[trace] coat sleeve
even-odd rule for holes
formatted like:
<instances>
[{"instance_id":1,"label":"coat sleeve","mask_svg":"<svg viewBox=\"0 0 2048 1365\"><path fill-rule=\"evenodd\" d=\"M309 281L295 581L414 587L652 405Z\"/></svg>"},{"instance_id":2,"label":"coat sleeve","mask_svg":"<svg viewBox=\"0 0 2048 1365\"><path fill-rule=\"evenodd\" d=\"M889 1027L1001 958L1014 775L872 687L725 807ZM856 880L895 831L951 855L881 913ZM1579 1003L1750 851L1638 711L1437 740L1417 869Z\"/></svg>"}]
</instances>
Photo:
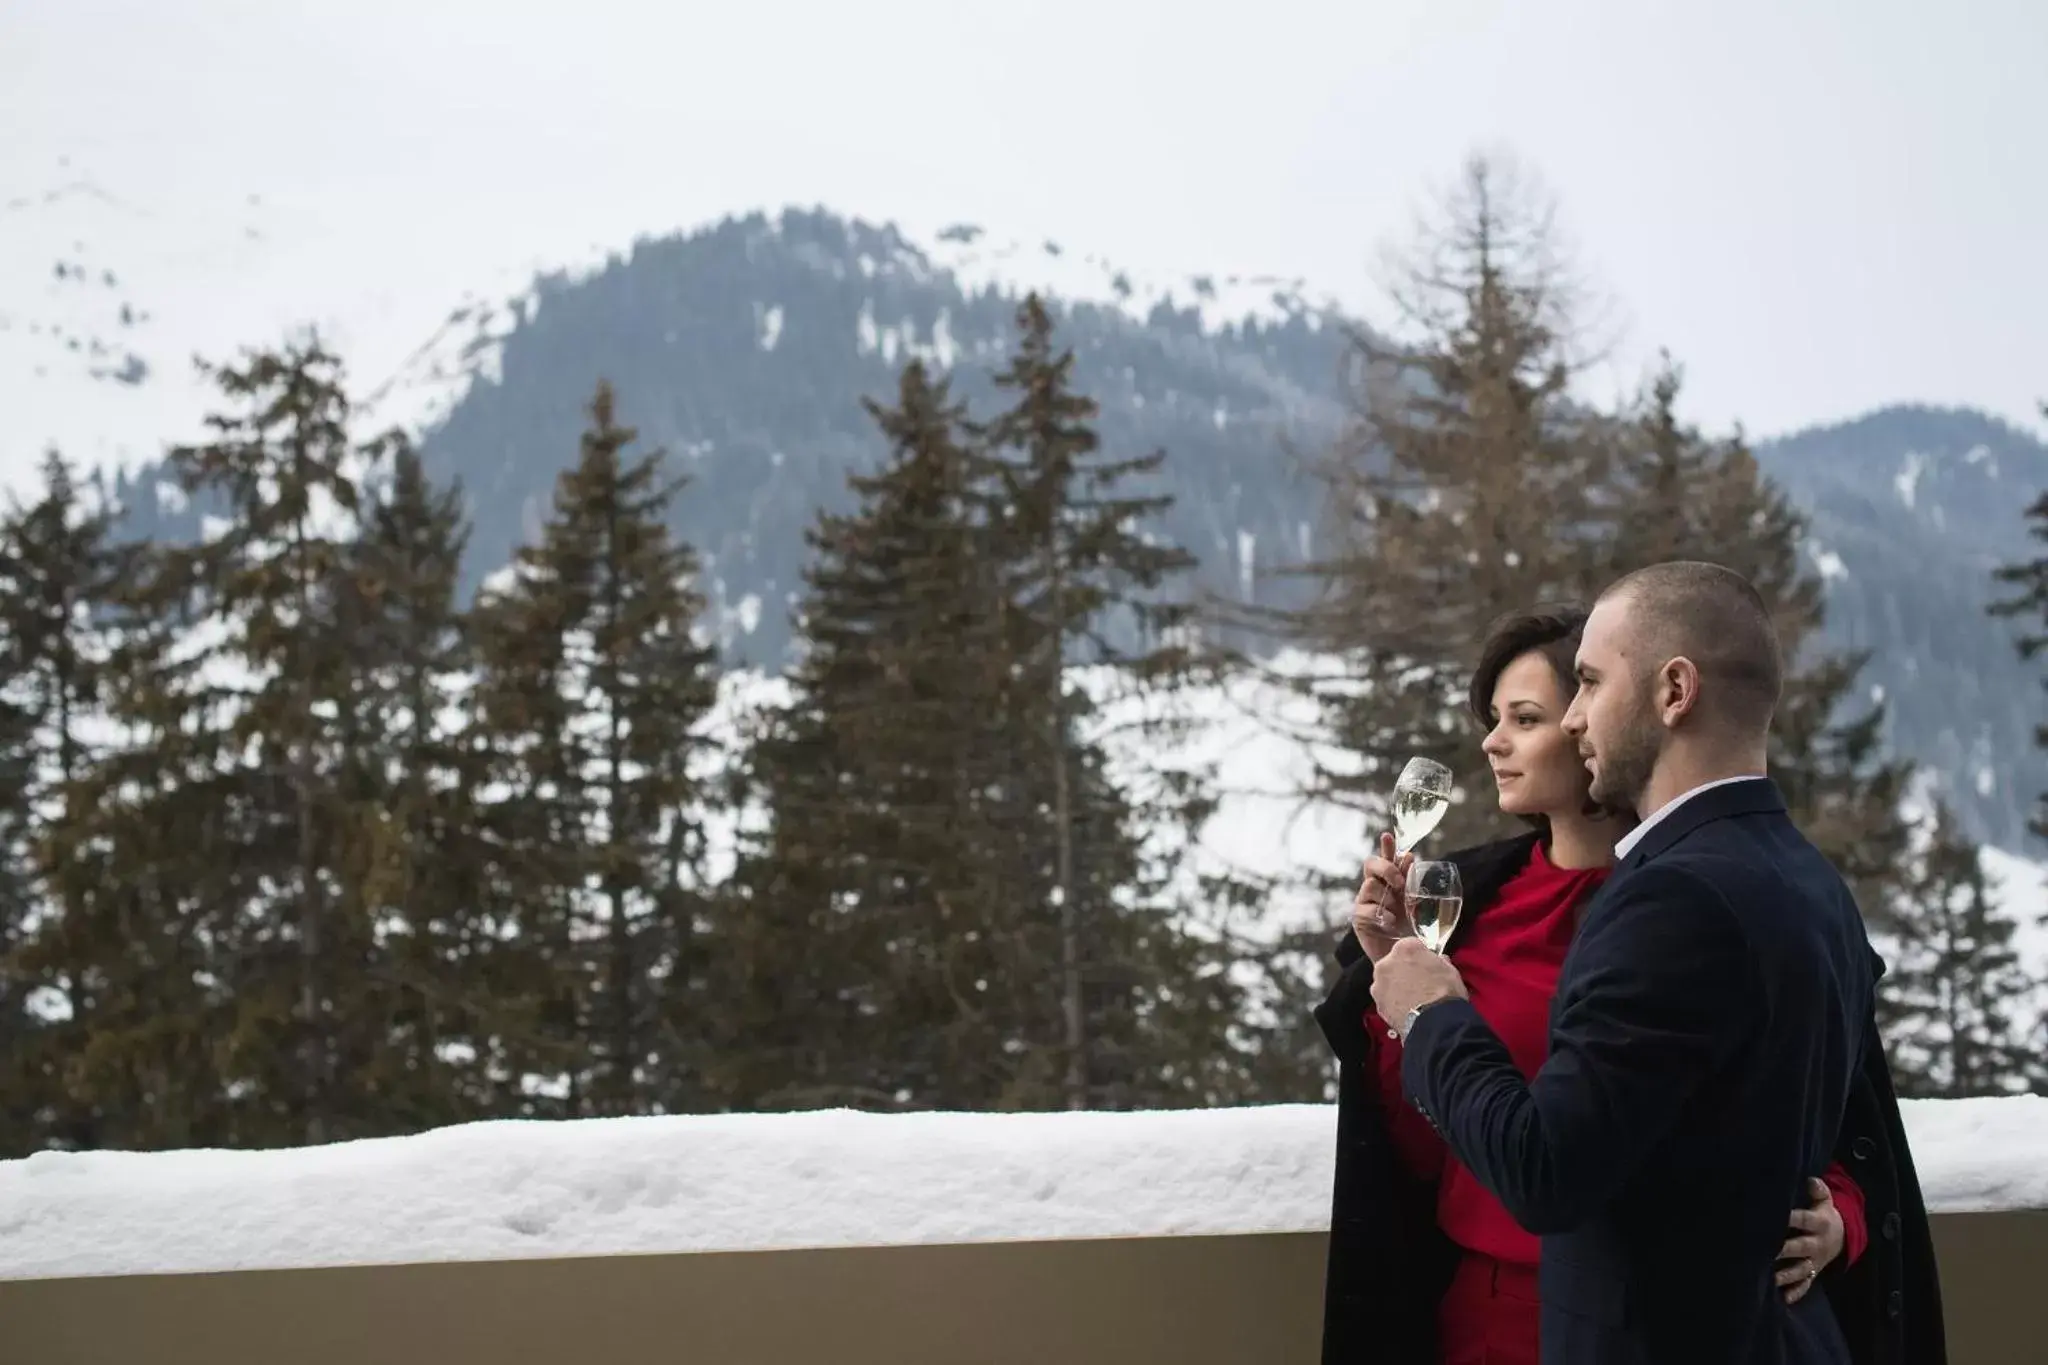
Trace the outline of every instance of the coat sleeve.
<instances>
[{"instance_id":1,"label":"coat sleeve","mask_svg":"<svg viewBox=\"0 0 2048 1365\"><path fill-rule=\"evenodd\" d=\"M1445 1150L1443 1140L1424 1117L1406 1102L1401 1074L1402 1048L1399 1042L1387 1036L1387 1025L1374 1010L1367 1013L1363 1024L1373 1052L1372 1069L1393 1150L1410 1176L1432 1182L1442 1178Z\"/></svg>"},{"instance_id":2,"label":"coat sleeve","mask_svg":"<svg viewBox=\"0 0 2048 1365\"><path fill-rule=\"evenodd\" d=\"M1505 1047L1466 1000L1444 1003L1421 1014L1404 1046L1403 1079L1409 1095L1444 1135L1451 1150L1527 1231L1541 1235L1569 1230L1608 1203L1674 1125L1699 1084L1735 1051L1748 1024L1726 1001L1744 998L1756 981L1756 966L1734 915L1713 888L1689 872L1652 864L1627 875L1584 926L1554 1012L1549 1058L1526 1082Z\"/></svg>"},{"instance_id":3,"label":"coat sleeve","mask_svg":"<svg viewBox=\"0 0 2048 1365\"><path fill-rule=\"evenodd\" d=\"M1372 1006L1373 963L1363 953L1352 934L1346 930L1337 944L1335 956L1343 970L1326 997L1312 1012L1334 1054L1345 1064L1370 1068L1373 1060L1371 1041L1365 1032L1364 1015Z\"/></svg>"},{"instance_id":4,"label":"coat sleeve","mask_svg":"<svg viewBox=\"0 0 2048 1365\"><path fill-rule=\"evenodd\" d=\"M1821 1178L1828 1188L1844 1230L1844 1245L1840 1260L1843 1265L1854 1265L1861 1257L1867 1245L1868 1233L1865 1200L1860 1186L1841 1163L1835 1162L1828 1167Z\"/></svg>"},{"instance_id":5,"label":"coat sleeve","mask_svg":"<svg viewBox=\"0 0 2048 1365\"><path fill-rule=\"evenodd\" d=\"M1833 1266L1821 1279L1846 1340L1852 1365L1942 1365L1947 1358L1943 1307L1930 1226L1881 1039L1873 1019L1866 1022L1862 1066L1851 1089L1836 1152L1837 1161L1853 1174L1862 1195L1869 1238L1862 1257Z\"/></svg>"},{"instance_id":6,"label":"coat sleeve","mask_svg":"<svg viewBox=\"0 0 2048 1365\"><path fill-rule=\"evenodd\" d=\"M1435 1182L1412 1178L1400 1154L1395 1128L1406 1120L1423 1121L1406 1104L1390 1112L1372 1069L1377 1063L1363 1013L1370 1008L1371 963L1354 946L1343 979L1315 1012L1340 1059L1336 1153L1326 1274L1323 1365L1433 1365L1436 1360L1436 1308L1458 1256L1436 1223Z\"/></svg>"}]
</instances>

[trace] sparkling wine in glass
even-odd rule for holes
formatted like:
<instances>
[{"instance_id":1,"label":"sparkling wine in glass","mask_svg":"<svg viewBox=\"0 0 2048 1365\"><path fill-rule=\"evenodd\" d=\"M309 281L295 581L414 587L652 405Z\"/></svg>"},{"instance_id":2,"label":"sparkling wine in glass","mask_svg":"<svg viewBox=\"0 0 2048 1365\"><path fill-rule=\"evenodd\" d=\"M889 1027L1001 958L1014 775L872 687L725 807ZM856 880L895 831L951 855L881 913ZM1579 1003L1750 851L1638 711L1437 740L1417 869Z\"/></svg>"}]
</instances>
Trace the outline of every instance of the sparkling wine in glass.
<instances>
[{"instance_id":1,"label":"sparkling wine in glass","mask_svg":"<svg viewBox=\"0 0 2048 1365\"><path fill-rule=\"evenodd\" d=\"M1440 955L1444 953L1458 922L1462 906L1462 886L1457 867L1451 862L1418 860L1411 865L1406 881L1406 909L1418 935L1427 947Z\"/></svg>"},{"instance_id":2,"label":"sparkling wine in glass","mask_svg":"<svg viewBox=\"0 0 2048 1365\"><path fill-rule=\"evenodd\" d=\"M1397 857L1411 850L1441 822L1448 808L1452 782L1450 770L1442 764L1419 756L1408 760L1395 785L1392 807Z\"/></svg>"}]
</instances>

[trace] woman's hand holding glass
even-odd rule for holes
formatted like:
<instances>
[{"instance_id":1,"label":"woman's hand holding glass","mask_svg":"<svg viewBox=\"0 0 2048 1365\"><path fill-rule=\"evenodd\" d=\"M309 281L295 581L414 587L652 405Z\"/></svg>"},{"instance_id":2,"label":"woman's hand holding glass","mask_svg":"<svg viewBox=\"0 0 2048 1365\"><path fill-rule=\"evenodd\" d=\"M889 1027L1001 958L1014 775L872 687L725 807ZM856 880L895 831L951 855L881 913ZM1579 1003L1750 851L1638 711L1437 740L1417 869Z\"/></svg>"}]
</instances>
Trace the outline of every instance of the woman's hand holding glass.
<instances>
[{"instance_id":1,"label":"woman's hand holding glass","mask_svg":"<svg viewBox=\"0 0 2048 1365\"><path fill-rule=\"evenodd\" d=\"M1405 909L1405 892L1408 870L1414 859L1413 853L1396 853L1393 833L1382 833L1379 852L1365 860L1362 881L1353 903L1352 922L1354 936L1370 960L1376 964L1399 938L1415 935Z\"/></svg>"}]
</instances>

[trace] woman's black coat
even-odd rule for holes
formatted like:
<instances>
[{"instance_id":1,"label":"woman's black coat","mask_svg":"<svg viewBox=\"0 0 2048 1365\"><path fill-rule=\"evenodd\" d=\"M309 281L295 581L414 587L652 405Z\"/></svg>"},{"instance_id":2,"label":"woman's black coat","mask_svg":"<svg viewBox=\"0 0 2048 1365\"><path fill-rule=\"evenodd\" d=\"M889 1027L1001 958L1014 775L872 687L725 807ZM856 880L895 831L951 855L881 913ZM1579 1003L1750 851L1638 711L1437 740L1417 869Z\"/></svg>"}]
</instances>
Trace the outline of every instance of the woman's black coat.
<instances>
[{"instance_id":1,"label":"woman's black coat","mask_svg":"<svg viewBox=\"0 0 2048 1365\"><path fill-rule=\"evenodd\" d=\"M1363 1017L1371 1006L1371 965L1348 929L1336 945L1342 977L1314 1014L1339 1061L1337 1145L1325 1296L1323 1365L1437 1365L1435 1313L1458 1255L1435 1223L1435 1186L1408 1176L1393 1151L1376 1084ZM1821 1280L1845 1332L1855 1365L1945 1365L1944 1332L1930 1227L1874 1019L1868 1026L1863 1068L1851 1090L1835 1155L1864 1191L1868 1246L1854 1267L1831 1264ZM1492 904L1502 886L1526 865L1538 837L1532 834L1448 855L1461 871L1467 922Z\"/></svg>"}]
</instances>

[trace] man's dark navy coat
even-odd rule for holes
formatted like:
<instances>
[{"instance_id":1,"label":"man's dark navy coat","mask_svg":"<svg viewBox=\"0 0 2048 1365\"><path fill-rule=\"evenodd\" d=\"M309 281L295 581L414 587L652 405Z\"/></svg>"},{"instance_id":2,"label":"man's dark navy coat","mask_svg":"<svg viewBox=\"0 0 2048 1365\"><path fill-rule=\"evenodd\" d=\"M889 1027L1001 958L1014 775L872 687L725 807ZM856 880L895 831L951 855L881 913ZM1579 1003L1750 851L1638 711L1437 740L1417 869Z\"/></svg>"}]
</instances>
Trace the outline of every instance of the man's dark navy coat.
<instances>
[{"instance_id":1,"label":"man's dark navy coat","mask_svg":"<svg viewBox=\"0 0 2048 1365\"><path fill-rule=\"evenodd\" d=\"M1822 1293L1788 1307L1772 1281L1789 1209L1807 1203L1806 1179L1827 1167L1872 1015L1871 951L1854 900L1833 868L1793 826L1776 786L1762 778L1712 788L1689 798L1649 828L1588 907L1552 1000L1550 1058L1528 1081L1477 1013L1462 1000L1424 1010L1404 1044L1403 1085L1459 1158L1542 1244L1543 1360L1561 1365L1763 1365L1847 1362L1849 1349Z\"/></svg>"}]
</instances>

